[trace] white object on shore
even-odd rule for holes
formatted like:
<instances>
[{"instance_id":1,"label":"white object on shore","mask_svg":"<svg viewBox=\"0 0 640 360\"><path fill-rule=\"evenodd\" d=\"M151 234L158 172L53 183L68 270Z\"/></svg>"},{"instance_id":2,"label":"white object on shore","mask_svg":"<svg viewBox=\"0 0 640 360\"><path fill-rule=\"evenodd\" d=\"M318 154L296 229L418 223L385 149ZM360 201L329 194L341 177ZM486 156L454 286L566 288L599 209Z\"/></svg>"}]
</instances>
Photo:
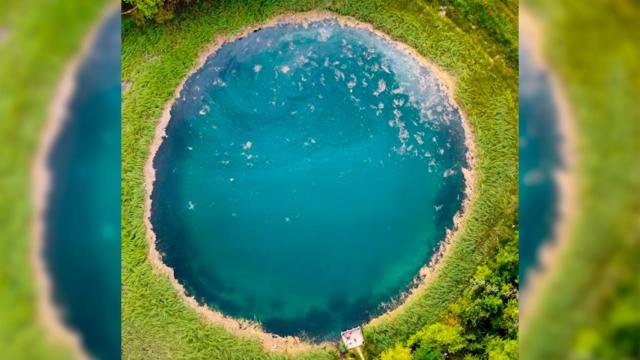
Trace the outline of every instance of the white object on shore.
<instances>
[{"instance_id":1,"label":"white object on shore","mask_svg":"<svg viewBox=\"0 0 640 360\"><path fill-rule=\"evenodd\" d=\"M353 349L361 346L364 342L364 338L361 327L360 326L341 332L341 337L347 349Z\"/></svg>"}]
</instances>

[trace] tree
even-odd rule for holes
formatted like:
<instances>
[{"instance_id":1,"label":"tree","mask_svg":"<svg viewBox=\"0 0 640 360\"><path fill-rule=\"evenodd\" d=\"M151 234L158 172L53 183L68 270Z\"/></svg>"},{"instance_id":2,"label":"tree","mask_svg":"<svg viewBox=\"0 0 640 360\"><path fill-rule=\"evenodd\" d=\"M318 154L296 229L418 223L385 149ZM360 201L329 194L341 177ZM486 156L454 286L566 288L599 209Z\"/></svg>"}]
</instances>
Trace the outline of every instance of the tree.
<instances>
[{"instance_id":1,"label":"tree","mask_svg":"<svg viewBox=\"0 0 640 360\"><path fill-rule=\"evenodd\" d=\"M147 20L152 20L159 23L164 22L173 18L175 12L178 7L191 1L189 0L123 0L123 9L125 13L130 13L136 22L141 23Z\"/></svg>"},{"instance_id":2,"label":"tree","mask_svg":"<svg viewBox=\"0 0 640 360\"><path fill-rule=\"evenodd\" d=\"M489 340L487 346L487 354L489 360L511 360L518 359L519 353L518 343L517 340L511 339L505 339L494 337Z\"/></svg>"},{"instance_id":3,"label":"tree","mask_svg":"<svg viewBox=\"0 0 640 360\"><path fill-rule=\"evenodd\" d=\"M440 322L426 326L412 337L409 342L412 348L434 349L440 353L455 354L466 348L467 342L463 334L464 330L460 324L456 323L449 324Z\"/></svg>"},{"instance_id":4,"label":"tree","mask_svg":"<svg viewBox=\"0 0 640 360\"><path fill-rule=\"evenodd\" d=\"M382 353L381 360L412 360L411 350L399 344L396 344L395 348L391 348Z\"/></svg>"}]
</instances>

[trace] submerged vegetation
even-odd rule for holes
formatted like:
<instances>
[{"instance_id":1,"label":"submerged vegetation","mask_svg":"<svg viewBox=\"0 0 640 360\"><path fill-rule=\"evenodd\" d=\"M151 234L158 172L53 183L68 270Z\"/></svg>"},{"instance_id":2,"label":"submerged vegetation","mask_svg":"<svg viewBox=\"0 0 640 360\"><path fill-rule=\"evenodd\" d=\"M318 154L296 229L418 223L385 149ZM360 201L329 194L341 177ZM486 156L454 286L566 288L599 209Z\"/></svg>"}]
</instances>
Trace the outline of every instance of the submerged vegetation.
<instances>
[{"instance_id":1,"label":"submerged vegetation","mask_svg":"<svg viewBox=\"0 0 640 360\"><path fill-rule=\"evenodd\" d=\"M460 17L453 19L441 13L439 5L428 1L286 1L219 1L212 3L194 3L177 10L174 18L160 25L149 22L140 27L131 19L123 19L123 80L129 87L123 94L122 239L123 283L122 304L123 358L178 358L243 359L286 358L288 355L266 352L258 340L238 337L205 320L182 301L166 277L155 272L147 259L148 245L143 222L144 187L143 169L157 122L166 102L171 99L178 84L196 62L199 54L219 36L237 33L244 27L253 26L280 14L313 10L327 10L365 22L414 48L456 79L455 99L465 113L474 134L477 153L475 172L474 196L461 227L454 237L451 248L440 264L440 270L429 280L429 284L416 289L399 311L385 315L364 328L366 358L375 358L396 344L406 344L417 336L446 335L450 329L438 325L430 330L426 326L445 323L452 304L462 304L460 299L479 266L494 258L501 243L507 239L517 239L513 220L517 211L517 65L509 60L509 47L501 42L513 36L504 31L517 31L517 1L500 2L499 8L477 2L490 13L501 13L508 26L484 20L470 26ZM297 358L309 359L336 358L336 349L318 347L315 351L297 354ZM465 13L461 4L452 3L448 14ZM476 35L474 27L480 26L487 35ZM509 341L506 333L500 341Z\"/></svg>"}]
</instances>

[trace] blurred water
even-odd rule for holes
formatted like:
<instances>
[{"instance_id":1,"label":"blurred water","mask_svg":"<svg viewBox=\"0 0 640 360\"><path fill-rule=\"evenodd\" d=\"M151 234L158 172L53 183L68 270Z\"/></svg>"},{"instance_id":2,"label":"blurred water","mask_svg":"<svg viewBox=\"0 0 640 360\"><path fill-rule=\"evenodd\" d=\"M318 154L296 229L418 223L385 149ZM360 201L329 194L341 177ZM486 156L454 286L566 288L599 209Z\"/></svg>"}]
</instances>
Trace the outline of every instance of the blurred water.
<instances>
[{"instance_id":1,"label":"blurred water","mask_svg":"<svg viewBox=\"0 0 640 360\"><path fill-rule=\"evenodd\" d=\"M527 286L527 271L535 268L538 264L539 251L545 242L549 241L557 221L559 188L554 175L563 165L560 152L561 136L559 132L557 111L547 70L534 60L531 41L526 32L520 30L519 63L520 84L519 93L519 210L520 244L520 272L521 286Z\"/></svg>"},{"instance_id":2,"label":"blurred water","mask_svg":"<svg viewBox=\"0 0 640 360\"><path fill-rule=\"evenodd\" d=\"M44 257L53 286L54 300L68 326L81 336L83 344L91 355L99 359L120 359L120 68L120 14L116 12L102 25L88 54L81 64L75 77L76 87L68 105L68 117L47 159L52 181L45 222Z\"/></svg>"},{"instance_id":3,"label":"blurred water","mask_svg":"<svg viewBox=\"0 0 640 360\"><path fill-rule=\"evenodd\" d=\"M435 251L464 198L464 179L460 169L466 165L463 131L459 112L444 94L433 73L421 66L418 62L369 31L341 26L330 21L314 22L307 28L297 25L282 25L261 30L222 47L189 79L173 107L166 136L153 162L158 174L153 193L152 223L164 261L175 270L175 277L199 300L231 316L261 321L268 331L283 335L304 333L316 339L336 336L338 331L357 324L380 312L380 304L399 295Z\"/></svg>"}]
</instances>

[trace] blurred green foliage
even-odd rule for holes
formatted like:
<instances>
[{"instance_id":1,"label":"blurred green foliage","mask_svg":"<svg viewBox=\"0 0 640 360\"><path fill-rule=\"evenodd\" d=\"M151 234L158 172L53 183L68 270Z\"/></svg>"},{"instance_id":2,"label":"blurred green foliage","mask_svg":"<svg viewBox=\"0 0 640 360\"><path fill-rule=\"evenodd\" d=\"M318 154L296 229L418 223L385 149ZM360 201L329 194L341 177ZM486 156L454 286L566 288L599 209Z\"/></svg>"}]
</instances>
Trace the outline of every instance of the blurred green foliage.
<instances>
[{"instance_id":1,"label":"blurred green foliage","mask_svg":"<svg viewBox=\"0 0 640 360\"><path fill-rule=\"evenodd\" d=\"M637 359L640 354L640 237L640 170L638 159L640 152L640 109L638 102L640 95L640 2L627 0L578 2L565 0L529 0L524 3L539 20L544 30L544 56L559 79L570 106L572 123L575 128L577 140L576 149L577 165L574 172L577 207L572 210L575 218L567 238L561 239L563 247L548 270L548 280L535 293L532 312L521 328L521 358L526 359L563 359L570 358Z\"/></svg>"},{"instance_id":2,"label":"blurred green foliage","mask_svg":"<svg viewBox=\"0 0 640 360\"><path fill-rule=\"evenodd\" d=\"M41 131L49 116L48 109L63 71L71 58L79 53L82 42L105 5L105 1L59 0L30 0L18 1L0 1L0 32L4 32L0 45L0 211L0 252L3 257L0 263L0 359L68 359L72 355L58 343L52 341L52 336L44 331L37 310L37 293L30 253L32 246L31 167L40 137Z\"/></svg>"}]
</instances>

